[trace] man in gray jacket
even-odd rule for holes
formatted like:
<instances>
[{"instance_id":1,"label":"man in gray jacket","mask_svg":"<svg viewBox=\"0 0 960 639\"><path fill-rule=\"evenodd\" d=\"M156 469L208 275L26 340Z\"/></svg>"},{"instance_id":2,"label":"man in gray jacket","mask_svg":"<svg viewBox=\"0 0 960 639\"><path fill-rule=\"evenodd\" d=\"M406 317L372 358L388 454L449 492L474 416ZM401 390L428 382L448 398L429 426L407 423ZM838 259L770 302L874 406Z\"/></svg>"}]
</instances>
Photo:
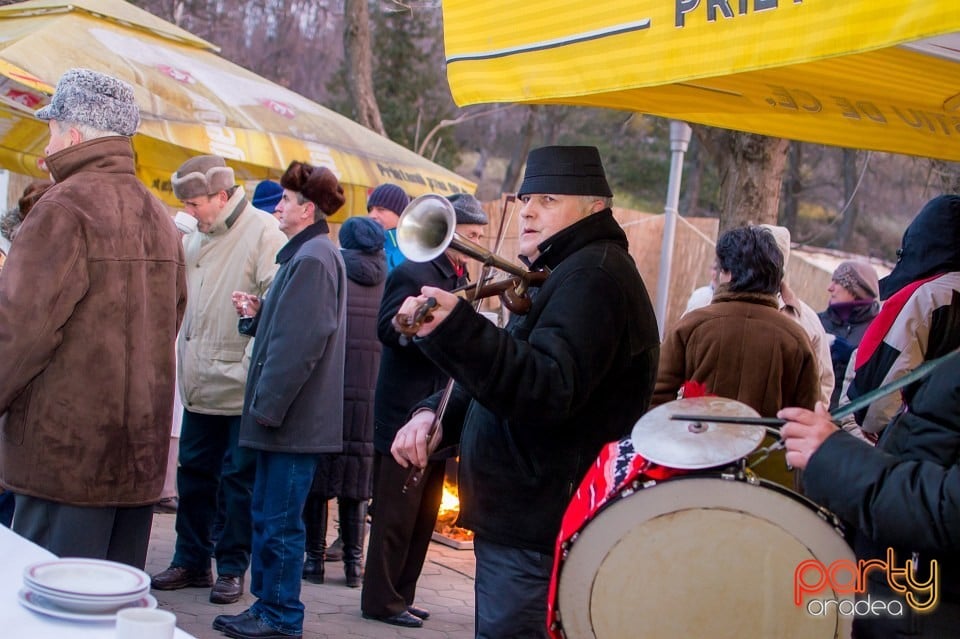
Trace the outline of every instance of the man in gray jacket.
<instances>
[{"instance_id":1,"label":"man in gray jacket","mask_svg":"<svg viewBox=\"0 0 960 639\"><path fill-rule=\"evenodd\" d=\"M197 219L199 230L184 237L189 299L177 346L179 391L184 408L177 475L179 498L176 523L177 539L171 566L151 579L153 588L160 590L213 586L209 601L221 604L237 602L243 591L243 577L250 562L251 526L250 508L255 462L250 452L237 446L248 360L244 353L250 338L238 333L230 294L237 289L264 294L277 272L276 255L286 240L275 219L253 208L222 157L206 155L187 160L171 178L174 191L188 213ZM216 542L211 539L218 510L223 514L223 528ZM212 554L217 562L218 579L214 585L209 561Z\"/></svg>"},{"instance_id":2,"label":"man in gray jacket","mask_svg":"<svg viewBox=\"0 0 960 639\"><path fill-rule=\"evenodd\" d=\"M256 453L256 476L252 506L254 528L251 591L258 600L242 614L216 616L212 628L238 639L298 639L302 636L304 606L299 597L305 548L305 529L301 516L320 454L341 452L343 427L343 382L346 340L346 271L340 252L330 239L326 216L335 213L345 202L343 190L331 170L294 161L279 180L285 191L276 209L281 229L289 239L276 258L281 267L265 300L238 290L234 295L235 310L242 316L241 330L256 336L246 388L239 444Z\"/></svg>"}]
</instances>

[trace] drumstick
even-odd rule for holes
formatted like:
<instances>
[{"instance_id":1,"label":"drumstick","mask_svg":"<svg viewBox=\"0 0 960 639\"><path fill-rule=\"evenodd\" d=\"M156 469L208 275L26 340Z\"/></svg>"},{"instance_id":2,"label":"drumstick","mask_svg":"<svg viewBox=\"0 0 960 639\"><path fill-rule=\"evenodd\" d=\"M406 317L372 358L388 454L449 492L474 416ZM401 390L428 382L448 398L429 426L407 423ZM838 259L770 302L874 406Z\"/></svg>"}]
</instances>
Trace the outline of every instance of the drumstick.
<instances>
[{"instance_id":1,"label":"drumstick","mask_svg":"<svg viewBox=\"0 0 960 639\"><path fill-rule=\"evenodd\" d=\"M779 427L784 425L787 421L777 418L755 417L718 416L700 415L689 415L675 414L670 416L671 420L699 422L727 423L749 425Z\"/></svg>"}]
</instances>

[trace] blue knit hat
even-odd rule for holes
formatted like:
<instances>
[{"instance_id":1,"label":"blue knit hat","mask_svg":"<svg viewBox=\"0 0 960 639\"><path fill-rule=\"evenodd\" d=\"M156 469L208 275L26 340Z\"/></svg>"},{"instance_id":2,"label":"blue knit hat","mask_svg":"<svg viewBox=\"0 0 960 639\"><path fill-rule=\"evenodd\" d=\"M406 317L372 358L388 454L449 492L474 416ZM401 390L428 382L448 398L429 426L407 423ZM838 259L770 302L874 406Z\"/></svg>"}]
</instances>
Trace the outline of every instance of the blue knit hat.
<instances>
[{"instance_id":1,"label":"blue knit hat","mask_svg":"<svg viewBox=\"0 0 960 639\"><path fill-rule=\"evenodd\" d=\"M264 180L257 184L253 196L252 203L254 207L272 214L283 195L283 188L279 183L269 180Z\"/></svg>"},{"instance_id":2,"label":"blue knit hat","mask_svg":"<svg viewBox=\"0 0 960 639\"><path fill-rule=\"evenodd\" d=\"M383 249L385 241L385 233L382 227L371 218L361 216L348 218L341 226L338 237L342 249L351 249L366 252L375 252Z\"/></svg>"},{"instance_id":3,"label":"blue knit hat","mask_svg":"<svg viewBox=\"0 0 960 639\"><path fill-rule=\"evenodd\" d=\"M393 212L400 216L409 203L409 198L402 188L394 184L387 183L376 187L370 195L367 201L367 211L369 212L375 205L384 208Z\"/></svg>"}]
</instances>

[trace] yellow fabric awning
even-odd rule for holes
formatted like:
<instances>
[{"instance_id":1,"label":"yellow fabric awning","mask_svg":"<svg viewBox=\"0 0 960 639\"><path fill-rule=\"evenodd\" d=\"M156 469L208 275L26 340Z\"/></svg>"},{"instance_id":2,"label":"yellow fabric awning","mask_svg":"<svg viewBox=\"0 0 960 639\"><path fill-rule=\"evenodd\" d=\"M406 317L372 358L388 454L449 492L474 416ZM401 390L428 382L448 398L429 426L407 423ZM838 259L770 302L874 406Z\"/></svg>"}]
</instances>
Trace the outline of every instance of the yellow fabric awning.
<instances>
[{"instance_id":1,"label":"yellow fabric awning","mask_svg":"<svg viewBox=\"0 0 960 639\"><path fill-rule=\"evenodd\" d=\"M531 0L521 3L486 0L443 0L445 39L449 81L456 102L461 105L494 102L562 103L630 110L721 127L819 143L924 156L960 161L960 2L949 0L906 2L899 0L682 0L667 2L627 0Z\"/></svg>"},{"instance_id":2,"label":"yellow fabric awning","mask_svg":"<svg viewBox=\"0 0 960 639\"><path fill-rule=\"evenodd\" d=\"M122 0L34 0L0 7L0 166L26 174L43 175L40 163L48 137L47 126L33 116L34 111L47 103L59 76L70 67L87 67L119 77L133 85L141 112L142 123L133 140L140 177L171 205L177 205L170 184L170 175L186 158L208 153L223 155L244 181L279 177L293 159L330 167L347 191L346 214L364 213L367 190L387 181L399 184L412 196L427 193L474 192L474 183L324 107L217 56L215 46Z\"/></svg>"}]
</instances>

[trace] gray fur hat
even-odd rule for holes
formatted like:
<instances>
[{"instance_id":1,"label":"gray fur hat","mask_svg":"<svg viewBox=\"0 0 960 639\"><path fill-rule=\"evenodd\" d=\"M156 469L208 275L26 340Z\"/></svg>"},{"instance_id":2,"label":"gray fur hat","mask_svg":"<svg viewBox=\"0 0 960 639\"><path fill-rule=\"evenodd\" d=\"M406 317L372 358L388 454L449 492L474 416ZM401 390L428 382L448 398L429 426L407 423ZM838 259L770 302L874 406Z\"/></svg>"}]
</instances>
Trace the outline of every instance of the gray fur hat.
<instances>
[{"instance_id":1,"label":"gray fur hat","mask_svg":"<svg viewBox=\"0 0 960 639\"><path fill-rule=\"evenodd\" d=\"M179 169L170 177L175 196L181 201L197 197L213 195L221 191L227 191L235 185L235 177L233 169L227 166L222 157L213 155L205 155L192 158L181 165Z\"/></svg>"},{"instance_id":2,"label":"gray fur hat","mask_svg":"<svg viewBox=\"0 0 960 639\"><path fill-rule=\"evenodd\" d=\"M67 71L60 77L50 103L34 113L40 120L55 120L59 122L82 124L128 137L135 133L140 123L140 114L131 85L116 78L89 69L75 68Z\"/></svg>"},{"instance_id":3,"label":"gray fur hat","mask_svg":"<svg viewBox=\"0 0 960 639\"><path fill-rule=\"evenodd\" d=\"M472 195L465 193L456 193L446 197L452 203L455 212L456 224L471 224L484 225L488 224L488 218L479 201Z\"/></svg>"}]
</instances>

